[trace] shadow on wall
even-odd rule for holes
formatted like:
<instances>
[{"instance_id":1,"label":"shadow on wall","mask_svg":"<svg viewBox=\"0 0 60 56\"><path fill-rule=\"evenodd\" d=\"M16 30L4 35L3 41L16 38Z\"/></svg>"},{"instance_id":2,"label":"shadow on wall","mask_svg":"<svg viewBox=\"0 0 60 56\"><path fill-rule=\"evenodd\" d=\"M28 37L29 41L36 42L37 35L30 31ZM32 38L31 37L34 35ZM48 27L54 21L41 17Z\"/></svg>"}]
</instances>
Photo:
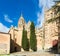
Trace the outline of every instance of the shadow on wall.
<instances>
[{"instance_id":1,"label":"shadow on wall","mask_svg":"<svg viewBox=\"0 0 60 56\"><path fill-rule=\"evenodd\" d=\"M49 52L52 53L57 54L58 52L58 40L53 40L52 45L53 45L50 49L49 47Z\"/></svg>"},{"instance_id":2,"label":"shadow on wall","mask_svg":"<svg viewBox=\"0 0 60 56\"><path fill-rule=\"evenodd\" d=\"M21 46L20 46L15 42L13 42L15 41L11 39L10 42L10 53L15 52L21 51Z\"/></svg>"}]
</instances>

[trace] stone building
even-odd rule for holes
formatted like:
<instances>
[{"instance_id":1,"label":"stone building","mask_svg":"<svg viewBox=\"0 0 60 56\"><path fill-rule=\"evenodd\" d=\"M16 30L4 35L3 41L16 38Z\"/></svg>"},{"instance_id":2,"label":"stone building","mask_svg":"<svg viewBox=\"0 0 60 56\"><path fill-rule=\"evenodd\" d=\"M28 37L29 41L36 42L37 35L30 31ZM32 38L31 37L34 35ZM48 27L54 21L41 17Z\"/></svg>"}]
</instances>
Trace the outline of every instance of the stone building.
<instances>
[{"instance_id":1,"label":"stone building","mask_svg":"<svg viewBox=\"0 0 60 56\"><path fill-rule=\"evenodd\" d=\"M5 47L4 51L2 51L0 50L0 52L2 54L7 54L11 52L20 51L24 51L22 47L21 46L22 42L21 44L22 40L22 34L23 28L24 26L26 31L27 29L27 36L29 41L30 37L30 27L31 23L32 22L28 21L27 25L22 15L21 16L18 21L18 27L13 27L12 25L8 33L2 33L1 31L0 36L0 44L2 43L3 43L3 45L6 44L6 49ZM42 50L43 37L42 39L43 35L43 28L42 27L38 29L35 28L36 37L37 41L37 51ZM0 48L1 49L1 47L2 45L0 45ZM2 39L2 37L3 37L3 38ZM3 50L4 49L2 49L2 50Z\"/></svg>"},{"instance_id":2,"label":"stone building","mask_svg":"<svg viewBox=\"0 0 60 56\"><path fill-rule=\"evenodd\" d=\"M43 27L36 29L36 33L37 45L37 51L43 50Z\"/></svg>"},{"instance_id":3,"label":"stone building","mask_svg":"<svg viewBox=\"0 0 60 56\"><path fill-rule=\"evenodd\" d=\"M11 52L16 51L23 51L23 48L21 46L22 38L22 34L23 28L24 26L26 31L27 29L27 36L29 40L30 38L30 28L31 22L29 21L26 25L26 23L22 15L21 16L18 22L18 27L14 28L12 25L9 31L9 34L11 34L11 45L12 49L11 47ZM40 29L36 29L35 32L36 30L36 34L37 38L36 36L37 42L37 51L40 50L42 50L42 36L41 36L43 32L41 31L43 31L42 28ZM40 34L40 32L41 32L41 33Z\"/></svg>"},{"instance_id":4,"label":"stone building","mask_svg":"<svg viewBox=\"0 0 60 56\"><path fill-rule=\"evenodd\" d=\"M60 3L56 3L56 5L55 5L50 9L46 11L45 12L45 28L44 26L45 30L45 47L43 48L47 49L48 47L48 49L53 47L53 46L57 44L57 43L60 37L59 34L60 36L60 31L59 33L60 29L59 27L60 25L60 12L58 12L60 9L60 7L57 6L60 6ZM55 41L57 41L57 42L53 43ZM59 45L59 44L58 43L58 45Z\"/></svg>"},{"instance_id":5,"label":"stone building","mask_svg":"<svg viewBox=\"0 0 60 56\"><path fill-rule=\"evenodd\" d=\"M6 33L0 32L0 54L9 54L10 52L10 34Z\"/></svg>"},{"instance_id":6,"label":"stone building","mask_svg":"<svg viewBox=\"0 0 60 56\"><path fill-rule=\"evenodd\" d=\"M35 28L36 38L37 39L37 51L43 50L43 49L49 49L56 45L58 41L58 51L60 53L60 12L56 12L60 10L60 7L59 8L54 6L60 6L60 3L56 3L57 4L52 7L51 9L48 10L45 10L45 17L44 17L45 19L44 19L44 23L43 26L41 28ZM24 18L23 18L22 14L21 17L19 18L19 20L18 20L18 27L13 27L12 25L8 33L3 33L2 32L0 33L0 53L9 53L9 52L14 52L14 51L24 51L21 45L21 42L22 42L22 31L23 31L23 27L25 27L25 30L27 30L27 37L28 37L28 39L30 39L30 25L31 25L31 22L30 21L28 23L25 22ZM3 45L5 46L5 50L4 47L2 48L3 51L1 51L1 47ZM4 43L1 45L1 43ZM4 49L4 50L3 49Z\"/></svg>"}]
</instances>

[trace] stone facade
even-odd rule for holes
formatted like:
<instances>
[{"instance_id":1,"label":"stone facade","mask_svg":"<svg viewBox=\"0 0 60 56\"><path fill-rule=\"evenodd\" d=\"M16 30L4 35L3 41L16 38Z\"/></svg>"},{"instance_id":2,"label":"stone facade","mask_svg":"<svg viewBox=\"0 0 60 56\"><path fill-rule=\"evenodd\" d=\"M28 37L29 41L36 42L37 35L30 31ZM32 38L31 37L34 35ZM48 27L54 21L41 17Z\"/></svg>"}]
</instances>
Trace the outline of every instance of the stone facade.
<instances>
[{"instance_id":1,"label":"stone facade","mask_svg":"<svg viewBox=\"0 0 60 56\"><path fill-rule=\"evenodd\" d=\"M36 28L36 33L37 45L37 51L39 51L43 49L43 28L42 27L37 29Z\"/></svg>"},{"instance_id":2,"label":"stone facade","mask_svg":"<svg viewBox=\"0 0 60 56\"><path fill-rule=\"evenodd\" d=\"M57 7L55 7L60 5L60 3L56 3L56 5L55 5L50 9L46 11L45 12L45 48L46 50L48 46L48 49L53 47L55 44L52 43L56 40L58 42L59 38L59 34L60 28L59 30L60 22L60 12L56 12L60 9ZM50 21L50 22L49 23L49 21ZM59 45L60 44L58 44L58 45Z\"/></svg>"},{"instance_id":3,"label":"stone facade","mask_svg":"<svg viewBox=\"0 0 60 56\"><path fill-rule=\"evenodd\" d=\"M4 33L0 32L0 54L9 54L10 52L10 34L6 33Z\"/></svg>"},{"instance_id":4,"label":"stone facade","mask_svg":"<svg viewBox=\"0 0 60 56\"><path fill-rule=\"evenodd\" d=\"M55 39L58 40L58 29L56 24L56 20L53 24L53 22L48 23L47 21L51 19L54 15L54 12L52 10L48 10L47 12L46 10L45 18L46 22L45 23L45 50L48 46L48 48L51 48L53 44L52 43ZM47 43L47 41L48 41L48 42Z\"/></svg>"},{"instance_id":5,"label":"stone facade","mask_svg":"<svg viewBox=\"0 0 60 56\"><path fill-rule=\"evenodd\" d=\"M21 47L21 42L22 42L22 31L23 31L23 26L25 28L25 30L27 30L27 37L28 37L28 39L30 39L30 24L32 23L30 21L26 24L25 20L24 19L22 15L21 16L18 22L18 27L15 28L13 26L10 28L9 34L11 34L11 39L12 41L11 41L11 46L12 48L11 48L11 52L13 52L13 51L23 51L22 47ZM43 34L42 33L43 33L42 27L41 29L37 29L35 30L36 31L36 35L37 36L36 39L37 39L37 50L42 50L42 40L43 39L42 36ZM40 33L40 31L42 32ZM12 43L13 42L13 43Z\"/></svg>"},{"instance_id":6,"label":"stone facade","mask_svg":"<svg viewBox=\"0 0 60 56\"><path fill-rule=\"evenodd\" d=\"M43 26L41 28L35 28L36 38L37 39L37 51L43 50L42 49L49 49L49 48L52 48L53 46L57 44L57 41L58 41L58 51L60 53L60 13L59 12L57 14L58 8L54 8L54 7L48 10L45 10L45 17L44 17L45 19L44 19L44 23ZM31 25L31 22L30 21L26 24L26 23L23 17L22 14L21 17L19 18L19 20L18 20L18 27L13 27L12 25L8 33L0 33L0 52L2 54L2 53L7 53L8 54L9 52L14 52L14 51L24 51L21 45L22 44L21 42L22 42L22 31L23 31L23 26L25 28L25 30L27 30L27 37L28 37L28 41L30 39L30 25ZM60 3L55 4L58 6L60 6ZM53 20L55 18L55 20L52 22L51 19ZM49 23L49 19L51 22ZM2 45L3 47L1 47ZM3 45L5 45L3 46ZM4 46L6 46L4 47ZM2 48L2 49L1 48Z\"/></svg>"}]
</instances>

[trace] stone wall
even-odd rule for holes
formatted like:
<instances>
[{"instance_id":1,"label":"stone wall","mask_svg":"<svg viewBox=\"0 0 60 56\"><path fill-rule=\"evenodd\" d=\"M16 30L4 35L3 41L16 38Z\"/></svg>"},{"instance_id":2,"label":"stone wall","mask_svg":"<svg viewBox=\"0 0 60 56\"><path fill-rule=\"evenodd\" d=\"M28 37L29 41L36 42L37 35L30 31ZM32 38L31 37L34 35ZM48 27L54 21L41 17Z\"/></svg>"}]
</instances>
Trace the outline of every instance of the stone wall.
<instances>
[{"instance_id":1,"label":"stone wall","mask_svg":"<svg viewBox=\"0 0 60 56\"><path fill-rule=\"evenodd\" d=\"M9 54L10 52L10 34L0 32L0 54Z\"/></svg>"},{"instance_id":2,"label":"stone wall","mask_svg":"<svg viewBox=\"0 0 60 56\"><path fill-rule=\"evenodd\" d=\"M57 25L56 20L54 22L50 21L52 22L48 23L49 20L54 18L55 14L53 13L55 13L53 9L49 9L51 10L45 11L45 49L48 49L53 47L53 44L52 44L54 40L58 40L58 29Z\"/></svg>"}]
</instances>

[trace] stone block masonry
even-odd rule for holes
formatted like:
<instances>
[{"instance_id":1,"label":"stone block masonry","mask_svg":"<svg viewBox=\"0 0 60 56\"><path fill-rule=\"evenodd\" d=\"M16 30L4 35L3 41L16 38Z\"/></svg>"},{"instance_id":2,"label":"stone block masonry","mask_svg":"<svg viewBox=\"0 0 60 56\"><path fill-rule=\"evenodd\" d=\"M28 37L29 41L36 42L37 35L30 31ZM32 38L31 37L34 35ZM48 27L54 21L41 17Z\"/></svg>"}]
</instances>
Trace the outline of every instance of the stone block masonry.
<instances>
[{"instance_id":1,"label":"stone block masonry","mask_svg":"<svg viewBox=\"0 0 60 56\"><path fill-rule=\"evenodd\" d=\"M6 33L4 33L0 32L0 54L9 54L10 52L10 34Z\"/></svg>"}]
</instances>

